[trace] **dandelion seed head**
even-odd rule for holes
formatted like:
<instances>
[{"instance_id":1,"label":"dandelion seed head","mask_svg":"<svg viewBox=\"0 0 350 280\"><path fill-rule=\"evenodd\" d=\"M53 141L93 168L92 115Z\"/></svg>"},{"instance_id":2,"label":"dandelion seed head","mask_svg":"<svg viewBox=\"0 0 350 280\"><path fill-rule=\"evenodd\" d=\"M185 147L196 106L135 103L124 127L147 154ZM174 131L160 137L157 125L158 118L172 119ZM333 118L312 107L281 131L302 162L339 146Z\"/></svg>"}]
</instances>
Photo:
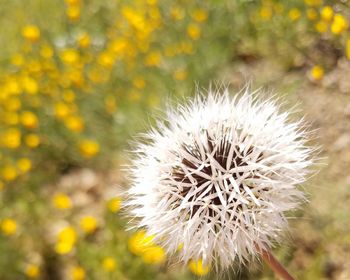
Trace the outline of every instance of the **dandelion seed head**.
<instances>
[{"instance_id":1,"label":"dandelion seed head","mask_svg":"<svg viewBox=\"0 0 350 280\"><path fill-rule=\"evenodd\" d=\"M186 105L167 110L165 119L157 123L134 148L135 157L130 167L132 183L128 192L129 198L126 203L131 216L135 217L136 227L146 229L147 233L155 236L155 241L171 254L177 252L181 260L187 263L191 260L202 260L204 264L214 264L224 269L236 262L245 263L259 254L257 248L267 248L280 238L282 232L287 226L285 212L297 208L304 199L304 193L297 187L305 181L310 171L309 167L312 163L312 148L308 147L308 133L302 121L291 121L289 112L281 112L276 100L272 97L264 99L260 92L251 92L247 87L245 92L232 96L227 89L209 92L206 96L199 94Z\"/></svg>"}]
</instances>

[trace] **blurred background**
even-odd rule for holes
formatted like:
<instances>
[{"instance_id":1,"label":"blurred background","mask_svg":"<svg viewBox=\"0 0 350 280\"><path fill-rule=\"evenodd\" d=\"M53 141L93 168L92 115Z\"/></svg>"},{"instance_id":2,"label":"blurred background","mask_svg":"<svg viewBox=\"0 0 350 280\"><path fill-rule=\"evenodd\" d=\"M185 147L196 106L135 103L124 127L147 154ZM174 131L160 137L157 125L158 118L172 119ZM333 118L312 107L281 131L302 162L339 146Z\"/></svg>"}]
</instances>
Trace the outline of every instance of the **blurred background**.
<instances>
[{"instance_id":1,"label":"blurred background","mask_svg":"<svg viewBox=\"0 0 350 280\"><path fill-rule=\"evenodd\" d=\"M231 83L232 91L238 91L250 80L254 88L260 87L284 96L289 107L297 104L301 112L317 131L318 139L313 142L322 146L323 164L315 169L320 171L304 187L310 201L300 212L292 214L290 232L286 234L286 242L275 250L276 255L298 279L350 279L350 30L350 5L348 1L304 0L282 1L216 0L206 1L162 0L105 1L91 0L0 0L0 280L33 279L73 279L196 279L201 276L211 280L217 278L210 268L195 260L184 267L169 263L162 248L152 242L152 237L140 232L126 231L127 222L120 210L121 199L118 194L129 185L120 167L128 162L127 150L133 149L129 142L134 135L148 129L167 101L176 102L194 94L197 85L206 88L213 81ZM221 275L223 279L275 279L270 270L262 264L251 265L247 268Z\"/></svg>"}]
</instances>

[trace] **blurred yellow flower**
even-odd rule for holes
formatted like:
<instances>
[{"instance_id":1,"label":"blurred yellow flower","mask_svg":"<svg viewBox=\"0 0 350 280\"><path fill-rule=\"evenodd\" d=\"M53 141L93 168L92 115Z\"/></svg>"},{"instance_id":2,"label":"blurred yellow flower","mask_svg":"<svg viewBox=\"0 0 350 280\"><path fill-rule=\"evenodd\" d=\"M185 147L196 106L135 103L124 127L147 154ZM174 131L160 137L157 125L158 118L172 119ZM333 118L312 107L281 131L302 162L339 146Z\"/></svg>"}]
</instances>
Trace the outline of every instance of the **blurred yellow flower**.
<instances>
[{"instance_id":1,"label":"blurred yellow flower","mask_svg":"<svg viewBox=\"0 0 350 280\"><path fill-rule=\"evenodd\" d=\"M312 8L308 8L310 9L307 9L306 14L307 14L307 18L312 21L316 20L318 18L318 14L316 10Z\"/></svg>"},{"instance_id":2,"label":"blurred yellow flower","mask_svg":"<svg viewBox=\"0 0 350 280\"><path fill-rule=\"evenodd\" d=\"M79 6L75 5L74 5L67 7L66 12L67 17L73 22L78 21L80 18L81 11Z\"/></svg>"},{"instance_id":3,"label":"blurred yellow flower","mask_svg":"<svg viewBox=\"0 0 350 280\"><path fill-rule=\"evenodd\" d=\"M260 17L264 20L270 20L272 17L272 11L271 7L267 6L262 6L260 9L259 13Z\"/></svg>"},{"instance_id":4,"label":"blurred yellow flower","mask_svg":"<svg viewBox=\"0 0 350 280\"><path fill-rule=\"evenodd\" d=\"M71 90L66 90L65 92L64 90L63 97L64 101L66 101L68 103L74 102L75 98L75 93Z\"/></svg>"},{"instance_id":5,"label":"blurred yellow flower","mask_svg":"<svg viewBox=\"0 0 350 280\"><path fill-rule=\"evenodd\" d=\"M26 39L32 42L35 42L39 40L40 36L40 31L38 27L34 25L27 25L23 27L22 32L22 36Z\"/></svg>"},{"instance_id":6,"label":"blurred yellow flower","mask_svg":"<svg viewBox=\"0 0 350 280\"><path fill-rule=\"evenodd\" d=\"M11 149L15 149L19 147L21 144L21 133L19 129L15 128L8 128L2 135L2 144L6 147Z\"/></svg>"},{"instance_id":7,"label":"blurred yellow flower","mask_svg":"<svg viewBox=\"0 0 350 280\"><path fill-rule=\"evenodd\" d=\"M27 146L31 148L36 148L40 143L40 139L38 135L34 134L29 134L25 136L24 141Z\"/></svg>"},{"instance_id":8,"label":"blurred yellow flower","mask_svg":"<svg viewBox=\"0 0 350 280\"><path fill-rule=\"evenodd\" d=\"M80 266L74 266L73 268L72 266L70 273L71 271L71 279L74 280L84 280L86 276L86 273L84 269Z\"/></svg>"},{"instance_id":9,"label":"blurred yellow flower","mask_svg":"<svg viewBox=\"0 0 350 280\"><path fill-rule=\"evenodd\" d=\"M1 221L1 230L4 234L8 236L13 235L16 233L17 229L17 225L16 221L10 218L7 218Z\"/></svg>"},{"instance_id":10,"label":"blurred yellow flower","mask_svg":"<svg viewBox=\"0 0 350 280\"><path fill-rule=\"evenodd\" d=\"M5 165L2 169L2 170L1 174L3 179L7 181L12 181L17 178L17 172L16 168L10 165Z\"/></svg>"},{"instance_id":11,"label":"blurred yellow flower","mask_svg":"<svg viewBox=\"0 0 350 280\"><path fill-rule=\"evenodd\" d=\"M159 52L155 51L150 53L146 56L145 61L145 65L148 66L159 66L161 61L161 54Z\"/></svg>"},{"instance_id":12,"label":"blurred yellow flower","mask_svg":"<svg viewBox=\"0 0 350 280\"><path fill-rule=\"evenodd\" d=\"M117 197L110 199L107 204L108 209L112 212L115 213L119 211L121 206L121 199Z\"/></svg>"},{"instance_id":13,"label":"blurred yellow flower","mask_svg":"<svg viewBox=\"0 0 350 280\"><path fill-rule=\"evenodd\" d=\"M322 9L320 15L321 13L321 18L326 21L331 21L333 17L334 12L333 11L332 7L328 6L324 6Z\"/></svg>"},{"instance_id":14,"label":"blurred yellow flower","mask_svg":"<svg viewBox=\"0 0 350 280\"><path fill-rule=\"evenodd\" d=\"M11 59L11 63L14 65L19 66L23 65L25 60L24 59L23 55L19 54L14 54Z\"/></svg>"},{"instance_id":15,"label":"blurred yellow flower","mask_svg":"<svg viewBox=\"0 0 350 280\"><path fill-rule=\"evenodd\" d=\"M99 144L96 142L92 140L86 140L88 139L81 141L79 144L79 148L81 155L85 157L86 158L91 158L95 156L99 151Z\"/></svg>"},{"instance_id":16,"label":"blurred yellow flower","mask_svg":"<svg viewBox=\"0 0 350 280\"><path fill-rule=\"evenodd\" d=\"M311 76L314 80L318 81L323 79L324 75L324 68L322 66L318 65L314 66L311 70Z\"/></svg>"},{"instance_id":17,"label":"blurred yellow flower","mask_svg":"<svg viewBox=\"0 0 350 280\"><path fill-rule=\"evenodd\" d=\"M18 170L22 173L26 173L31 170L32 166L32 163L30 159L26 158L22 158L18 160L17 163Z\"/></svg>"},{"instance_id":18,"label":"blurred yellow flower","mask_svg":"<svg viewBox=\"0 0 350 280\"><path fill-rule=\"evenodd\" d=\"M21 122L23 126L29 129L33 129L37 128L39 122L37 117L33 112L29 111L23 111L21 115Z\"/></svg>"},{"instance_id":19,"label":"blurred yellow flower","mask_svg":"<svg viewBox=\"0 0 350 280\"><path fill-rule=\"evenodd\" d=\"M104 258L102 262L102 266L104 270L110 272L115 270L116 268L116 262L114 258L110 257L105 257L107 258Z\"/></svg>"},{"instance_id":20,"label":"blurred yellow flower","mask_svg":"<svg viewBox=\"0 0 350 280\"><path fill-rule=\"evenodd\" d=\"M80 48L84 49L89 47L91 43L91 39L89 35L86 33L81 34L78 38L78 44Z\"/></svg>"},{"instance_id":21,"label":"blurred yellow flower","mask_svg":"<svg viewBox=\"0 0 350 280\"><path fill-rule=\"evenodd\" d=\"M30 94L37 94L38 90L38 86L37 82L33 79L29 77L25 77L23 80L23 87L26 92Z\"/></svg>"},{"instance_id":22,"label":"blurred yellow flower","mask_svg":"<svg viewBox=\"0 0 350 280\"><path fill-rule=\"evenodd\" d=\"M157 264L161 263L165 261L165 252L163 248L159 246L150 246L145 249L142 255L142 257L143 261L147 264Z\"/></svg>"},{"instance_id":23,"label":"blurred yellow flower","mask_svg":"<svg viewBox=\"0 0 350 280\"><path fill-rule=\"evenodd\" d=\"M59 103L54 104L54 109L56 117L61 119L65 117L70 113L70 109L69 109L68 105L62 102L57 102Z\"/></svg>"},{"instance_id":24,"label":"blurred yellow flower","mask_svg":"<svg viewBox=\"0 0 350 280\"><path fill-rule=\"evenodd\" d=\"M72 251L72 249L73 249L77 239L77 235L75 229L71 226L67 226L59 232L58 237L57 244L56 242L55 251L59 254L66 254Z\"/></svg>"},{"instance_id":25,"label":"blurred yellow flower","mask_svg":"<svg viewBox=\"0 0 350 280\"><path fill-rule=\"evenodd\" d=\"M345 31L348 27L348 22L346 18L342 15L337 13L334 16L333 21L331 25L331 32L335 34L339 34Z\"/></svg>"},{"instance_id":26,"label":"blurred yellow flower","mask_svg":"<svg viewBox=\"0 0 350 280\"><path fill-rule=\"evenodd\" d=\"M170 9L170 14L172 19L178 21L183 19L185 15L184 9L179 6L175 6Z\"/></svg>"},{"instance_id":27,"label":"blurred yellow flower","mask_svg":"<svg viewBox=\"0 0 350 280\"><path fill-rule=\"evenodd\" d=\"M154 246L153 240L154 238L154 236L146 236L146 232L144 231L138 231L129 238L128 243L128 247L131 253L136 254L134 255L142 256L142 255L148 247Z\"/></svg>"},{"instance_id":28,"label":"blurred yellow flower","mask_svg":"<svg viewBox=\"0 0 350 280\"><path fill-rule=\"evenodd\" d=\"M74 49L67 49L63 51L62 51L60 55L61 60L65 63L68 64L74 64L78 62L79 60L79 53Z\"/></svg>"},{"instance_id":29,"label":"blurred yellow flower","mask_svg":"<svg viewBox=\"0 0 350 280\"><path fill-rule=\"evenodd\" d=\"M189 268L191 272L195 275L200 276L204 276L208 274L210 270L210 266L203 265L203 264L202 260L195 261L191 260L188 265Z\"/></svg>"},{"instance_id":30,"label":"blurred yellow flower","mask_svg":"<svg viewBox=\"0 0 350 280\"><path fill-rule=\"evenodd\" d=\"M81 0L65 0L65 3L68 5L75 6L76 5L80 5L81 4Z\"/></svg>"},{"instance_id":31,"label":"blurred yellow flower","mask_svg":"<svg viewBox=\"0 0 350 280\"><path fill-rule=\"evenodd\" d=\"M69 196L63 193L59 193L55 194L52 200L53 206L58 209L68 209L72 208L72 202Z\"/></svg>"},{"instance_id":32,"label":"blurred yellow flower","mask_svg":"<svg viewBox=\"0 0 350 280\"><path fill-rule=\"evenodd\" d=\"M301 13L299 9L295 8L294 8L290 10L289 9L288 16L292 21L295 21L299 19L301 15Z\"/></svg>"},{"instance_id":33,"label":"blurred yellow flower","mask_svg":"<svg viewBox=\"0 0 350 280\"><path fill-rule=\"evenodd\" d=\"M194 40L198 40L199 39L201 35L201 31L200 27L196 24L191 23L191 24L188 25L187 29L187 33L190 38Z\"/></svg>"},{"instance_id":34,"label":"blurred yellow flower","mask_svg":"<svg viewBox=\"0 0 350 280\"><path fill-rule=\"evenodd\" d=\"M81 132L84 128L84 123L82 119L78 116L69 116L65 118L65 124L68 129L74 132Z\"/></svg>"},{"instance_id":35,"label":"blurred yellow flower","mask_svg":"<svg viewBox=\"0 0 350 280\"><path fill-rule=\"evenodd\" d=\"M91 216L85 216L80 219L80 226L83 231L87 233L91 233L95 231L97 227L97 221L95 217Z\"/></svg>"},{"instance_id":36,"label":"blurred yellow flower","mask_svg":"<svg viewBox=\"0 0 350 280\"><path fill-rule=\"evenodd\" d=\"M327 22L326 22L322 20L320 21L319 21L315 24L315 28L319 33L323 33L327 32L328 28L328 26Z\"/></svg>"},{"instance_id":37,"label":"blurred yellow flower","mask_svg":"<svg viewBox=\"0 0 350 280\"><path fill-rule=\"evenodd\" d=\"M115 61L113 55L110 53L105 51L101 53L100 53L97 59L97 60L99 64L100 65L108 69L111 69L113 66Z\"/></svg>"},{"instance_id":38,"label":"blurred yellow flower","mask_svg":"<svg viewBox=\"0 0 350 280\"><path fill-rule=\"evenodd\" d=\"M44 58L48 59L52 57L54 53L53 49L49 46L47 45L45 45L41 47L40 51L40 55Z\"/></svg>"},{"instance_id":39,"label":"blurred yellow flower","mask_svg":"<svg viewBox=\"0 0 350 280\"><path fill-rule=\"evenodd\" d=\"M39 277L40 273L40 271L39 266L38 266L34 264L30 264L26 266L25 271L25 275L30 278L33 278L34 279Z\"/></svg>"},{"instance_id":40,"label":"blurred yellow flower","mask_svg":"<svg viewBox=\"0 0 350 280\"><path fill-rule=\"evenodd\" d=\"M203 9L197 9L193 11L191 16L192 16L193 19L198 22L202 22L207 20L208 16L208 12Z\"/></svg>"}]
</instances>

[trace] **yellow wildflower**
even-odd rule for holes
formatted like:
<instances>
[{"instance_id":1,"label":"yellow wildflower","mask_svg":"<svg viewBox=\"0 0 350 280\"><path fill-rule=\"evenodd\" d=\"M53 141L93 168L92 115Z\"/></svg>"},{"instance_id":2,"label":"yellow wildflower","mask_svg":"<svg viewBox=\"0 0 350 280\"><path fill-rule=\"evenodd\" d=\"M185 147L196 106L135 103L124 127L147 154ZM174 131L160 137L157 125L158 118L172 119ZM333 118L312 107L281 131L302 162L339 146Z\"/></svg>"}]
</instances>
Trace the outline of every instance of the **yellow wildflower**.
<instances>
[{"instance_id":1,"label":"yellow wildflower","mask_svg":"<svg viewBox=\"0 0 350 280\"><path fill-rule=\"evenodd\" d=\"M108 201L107 206L110 211L114 213L118 212L120 210L121 204L121 199L116 197L117 198L113 198Z\"/></svg>"},{"instance_id":2,"label":"yellow wildflower","mask_svg":"<svg viewBox=\"0 0 350 280\"><path fill-rule=\"evenodd\" d=\"M66 254L72 251L77 239L77 235L76 232L73 227L69 226L59 232L58 238L58 242L56 243L55 250L58 254Z\"/></svg>"},{"instance_id":3,"label":"yellow wildflower","mask_svg":"<svg viewBox=\"0 0 350 280\"><path fill-rule=\"evenodd\" d=\"M105 271L109 271L110 272L115 270L116 268L116 262L114 258L110 257L105 257L107 258L104 258L102 262L102 266Z\"/></svg>"},{"instance_id":4,"label":"yellow wildflower","mask_svg":"<svg viewBox=\"0 0 350 280\"><path fill-rule=\"evenodd\" d=\"M318 81L323 79L324 75L324 68L322 66L318 65L314 66L311 70L311 76L314 80Z\"/></svg>"},{"instance_id":5,"label":"yellow wildflower","mask_svg":"<svg viewBox=\"0 0 350 280\"><path fill-rule=\"evenodd\" d=\"M16 54L11 57L11 62L12 64L17 66L21 66L23 65L25 60L24 59L23 55L19 54Z\"/></svg>"},{"instance_id":6,"label":"yellow wildflower","mask_svg":"<svg viewBox=\"0 0 350 280\"><path fill-rule=\"evenodd\" d=\"M323 33L327 32L328 28L328 26L327 22L326 22L322 20L320 21L319 21L315 24L315 28L319 33Z\"/></svg>"},{"instance_id":7,"label":"yellow wildflower","mask_svg":"<svg viewBox=\"0 0 350 280\"><path fill-rule=\"evenodd\" d=\"M143 261L147 264L157 264L161 263L165 261L165 252L163 248L159 246L152 246L147 248L146 248L142 256Z\"/></svg>"},{"instance_id":8,"label":"yellow wildflower","mask_svg":"<svg viewBox=\"0 0 350 280\"><path fill-rule=\"evenodd\" d=\"M172 7L170 11L171 18L176 21L182 20L184 18L185 14L184 10L179 6L174 6L176 7Z\"/></svg>"},{"instance_id":9,"label":"yellow wildflower","mask_svg":"<svg viewBox=\"0 0 350 280\"><path fill-rule=\"evenodd\" d=\"M321 11L321 18L326 21L328 21L328 22L332 20L334 12L333 11L332 7L328 6L324 6Z\"/></svg>"},{"instance_id":10,"label":"yellow wildflower","mask_svg":"<svg viewBox=\"0 0 350 280\"><path fill-rule=\"evenodd\" d=\"M53 49L49 46L47 45L43 45L45 46L42 46L40 50L40 54L42 57L47 59L52 58L52 57L54 53Z\"/></svg>"},{"instance_id":11,"label":"yellow wildflower","mask_svg":"<svg viewBox=\"0 0 350 280\"><path fill-rule=\"evenodd\" d=\"M20 172L23 173L23 174L28 172L32 167L32 163L30 159L26 158L22 158L17 161L17 166Z\"/></svg>"},{"instance_id":12,"label":"yellow wildflower","mask_svg":"<svg viewBox=\"0 0 350 280\"><path fill-rule=\"evenodd\" d=\"M348 27L348 22L346 18L342 15L337 13L334 16L333 21L331 25L331 32L335 34L339 34L345 31Z\"/></svg>"},{"instance_id":13,"label":"yellow wildflower","mask_svg":"<svg viewBox=\"0 0 350 280\"><path fill-rule=\"evenodd\" d=\"M78 116L68 116L65 120L65 124L68 129L74 132L81 132L84 128L84 123L82 119Z\"/></svg>"},{"instance_id":14,"label":"yellow wildflower","mask_svg":"<svg viewBox=\"0 0 350 280\"><path fill-rule=\"evenodd\" d=\"M40 36L40 31L38 27L34 25L26 25L22 30L22 36L26 39L32 42L35 42L39 40Z\"/></svg>"},{"instance_id":15,"label":"yellow wildflower","mask_svg":"<svg viewBox=\"0 0 350 280\"><path fill-rule=\"evenodd\" d=\"M59 118L61 119L66 117L70 112L70 110L68 106L66 106L68 105L62 102L59 102L54 105L55 115Z\"/></svg>"},{"instance_id":16,"label":"yellow wildflower","mask_svg":"<svg viewBox=\"0 0 350 280\"><path fill-rule=\"evenodd\" d=\"M72 202L69 196L63 193L59 193L55 194L52 200L53 206L59 209L70 209L72 206Z\"/></svg>"},{"instance_id":17,"label":"yellow wildflower","mask_svg":"<svg viewBox=\"0 0 350 280\"><path fill-rule=\"evenodd\" d=\"M195 261L191 260L188 265L189 268L191 272L195 275L200 276L204 276L208 274L210 270L210 267L206 265L203 265L203 264L202 260Z\"/></svg>"},{"instance_id":18,"label":"yellow wildflower","mask_svg":"<svg viewBox=\"0 0 350 280\"><path fill-rule=\"evenodd\" d=\"M145 65L148 66L159 66L161 61L161 54L158 52L154 51L147 55L147 57L145 59Z\"/></svg>"},{"instance_id":19,"label":"yellow wildflower","mask_svg":"<svg viewBox=\"0 0 350 280\"><path fill-rule=\"evenodd\" d=\"M295 8L291 9L288 13L288 17L293 21L295 21L299 19L301 15L301 13L299 9Z\"/></svg>"},{"instance_id":20,"label":"yellow wildflower","mask_svg":"<svg viewBox=\"0 0 350 280\"><path fill-rule=\"evenodd\" d=\"M63 99L67 102L69 103L74 102L75 98L75 93L71 90L68 90L64 91L63 95Z\"/></svg>"},{"instance_id":21,"label":"yellow wildflower","mask_svg":"<svg viewBox=\"0 0 350 280\"><path fill-rule=\"evenodd\" d=\"M154 245L153 241L154 237L155 236L146 236L146 232L144 231L138 231L129 238L128 243L128 247L130 251L131 252L136 255L140 256L144 253L147 248Z\"/></svg>"},{"instance_id":22,"label":"yellow wildflower","mask_svg":"<svg viewBox=\"0 0 350 280\"><path fill-rule=\"evenodd\" d=\"M201 35L201 31L200 27L196 24L192 24L194 23L190 24L189 24L187 28L187 33L190 38L194 40L198 40L199 39Z\"/></svg>"},{"instance_id":23,"label":"yellow wildflower","mask_svg":"<svg viewBox=\"0 0 350 280\"><path fill-rule=\"evenodd\" d=\"M29 77L25 77L23 80L23 87L25 91L29 94L37 94L38 90L38 86L37 81Z\"/></svg>"},{"instance_id":24,"label":"yellow wildflower","mask_svg":"<svg viewBox=\"0 0 350 280\"><path fill-rule=\"evenodd\" d=\"M89 35L86 33L84 33L80 35L78 39L78 44L80 48L84 49L89 47L91 43L91 39Z\"/></svg>"},{"instance_id":25,"label":"yellow wildflower","mask_svg":"<svg viewBox=\"0 0 350 280\"><path fill-rule=\"evenodd\" d=\"M84 280L86 276L85 270L80 266L74 266L73 268L72 266L71 272L71 276L72 280Z\"/></svg>"},{"instance_id":26,"label":"yellow wildflower","mask_svg":"<svg viewBox=\"0 0 350 280\"><path fill-rule=\"evenodd\" d=\"M85 157L86 158L91 158L95 156L99 151L99 144L96 142L92 140L84 140L79 143L79 148L81 155Z\"/></svg>"},{"instance_id":27,"label":"yellow wildflower","mask_svg":"<svg viewBox=\"0 0 350 280\"><path fill-rule=\"evenodd\" d=\"M67 17L73 22L78 21L80 18L81 11L79 6L75 5L74 5L67 7L66 12Z\"/></svg>"},{"instance_id":28,"label":"yellow wildflower","mask_svg":"<svg viewBox=\"0 0 350 280\"><path fill-rule=\"evenodd\" d=\"M317 11L315 9L309 8L308 10L307 8L306 15L307 13L307 18L312 21L313 21L317 19L318 15Z\"/></svg>"},{"instance_id":29,"label":"yellow wildflower","mask_svg":"<svg viewBox=\"0 0 350 280\"><path fill-rule=\"evenodd\" d=\"M89 233L91 233L95 231L97 227L97 221L95 217L91 216L84 216L84 217L80 219L80 226L84 232Z\"/></svg>"},{"instance_id":30,"label":"yellow wildflower","mask_svg":"<svg viewBox=\"0 0 350 280\"><path fill-rule=\"evenodd\" d=\"M1 230L4 234L8 236L13 235L16 233L17 229L17 224L15 220L10 218L7 218L1 221Z\"/></svg>"},{"instance_id":31,"label":"yellow wildflower","mask_svg":"<svg viewBox=\"0 0 350 280\"><path fill-rule=\"evenodd\" d=\"M40 139L38 135L34 134L28 134L28 135L24 137L26 138L24 140L26 145L31 148L36 148L40 143Z\"/></svg>"},{"instance_id":32,"label":"yellow wildflower","mask_svg":"<svg viewBox=\"0 0 350 280\"><path fill-rule=\"evenodd\" d=\"M191 15L194 20L198 22L202 22L207 20L208 16L207 10L206 12L204 9L197 9L193 11L192 15Z\"/></svg>"},{"instance_id":33,"label":"yellow wildflower","mask_svg":"<svg viewBox=\"0 0 350 280\"><path fill-rule=\"evenodd\" d=\"M33 129L37 128L38 124L38 119L36 115L33 112L29 111L23 111L21 115L21 122L23 126L29 129Z\"/></svg>"},{"instance_id":34,"label":"yellow wildflower","mask_svg":"<svg viewBox=\"0 0 350 280\"><path fill-rule=\"evenodd\" d=\"M74 64L78 62L79 60L79 53L74 49L67 49L63 51L62 52L60 55L61 60L65 63L68 64Z\"/></svg>"},{"instance_id":35,"label":"yellow wildflower","mask_svg":"<svg viewBox=\"0 0 350 280\"><path fill-rule=\"evenodd\" d=\"M15 128L9 128L3 133L2 138L2 142L4 146L11 149L15 149L19 147L21 144L21 133L19 129Z\"/></svg>"},{"instance_id":36,"label":"yellow wildflower","mask_svg":"<svg viewBox=\"0 0 350 280\"><path fill-rule=\"evenodd\" d=\"M40 270L38 266L34 264L30 264L26 266L25 273L27 277L32 278L34 279L39 277L40 273Z\"/></svg>"},{"instance_id":37,"label":"yellow wildflower","mask_svg":"<svg viewBox=\"0 0 350 280\"><path fill-rule=\"evenodd\" d=\"M270 20L272 17L272 11L271 7L267 6L262 6L260 9L259 13L260 17L264 20Z\"/></svg>"},{"instance_id":38,"label":"yellow wildflower","mask_svg":"<svg viewBox=\"0 0 350 280\"><path fill-rule=\"evenodd\" d=\"M16 168L10 165L5 165L2 169L1 175L2 173L2 178L7 181L12 181L17 178L17 172Z\"/></svg>"},{"instance_id":39,"label":"yellow wildflower","mask_svg":"<svg viewBox=\"0 0 350 280\"><path fill-rule=\"evenodd\" d=\"M101 52L98 57L98 61L99 65L100 65L106 68L111 69L113 67L114 63L115 62L113 57L112 54L111 54L107 52Z\"/></svg>"}]
</instances>

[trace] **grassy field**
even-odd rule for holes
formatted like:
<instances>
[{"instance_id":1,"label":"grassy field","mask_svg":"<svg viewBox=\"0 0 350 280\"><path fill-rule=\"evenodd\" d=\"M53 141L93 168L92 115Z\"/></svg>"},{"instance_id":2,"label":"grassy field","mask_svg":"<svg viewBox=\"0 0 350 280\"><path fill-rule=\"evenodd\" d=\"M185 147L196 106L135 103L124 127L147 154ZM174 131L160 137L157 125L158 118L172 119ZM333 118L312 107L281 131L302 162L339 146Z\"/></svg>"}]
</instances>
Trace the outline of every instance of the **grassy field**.
<instances>
[{"instance_id":1,"label":"grassy field","mask_svg":"<svg viewBox=\"0 0 350 280\"><path fill-rule=\"evenodd\" d=\"M158 244L147 243L143 232L126 231L127 222L120 210L120 190L129 187L121 166L129 161L126 151L132 149L129 143L133 136L148 129L167 102L177 102L194 94L197 84L205 88L215 81L230 83L233 91L238 91L250 80L254 88L262 87L284 96L290 106L299 103L300 111L318 132L313 144L322 146L321 163L315 168L319 171L305 187L310 202L297 213L292 213L285 244L276 248L276 255L298 279L350 279L350 227L349 222L350 178L348 172L350 168L350 34L349 29L350 9L346 1L299 0L291 1L225 1L178 1L137 0L133 1L59 0L12 1L0 0L0 160L0 279L8 280L21 279L195 279L201 276L210 280L217 277L212 269L193 264L183 266L172 264ZM253 264L247 269L229 272L221 278L234 279L274 279L270 270L261 264Z\"/></svg>"}]
</instances>

